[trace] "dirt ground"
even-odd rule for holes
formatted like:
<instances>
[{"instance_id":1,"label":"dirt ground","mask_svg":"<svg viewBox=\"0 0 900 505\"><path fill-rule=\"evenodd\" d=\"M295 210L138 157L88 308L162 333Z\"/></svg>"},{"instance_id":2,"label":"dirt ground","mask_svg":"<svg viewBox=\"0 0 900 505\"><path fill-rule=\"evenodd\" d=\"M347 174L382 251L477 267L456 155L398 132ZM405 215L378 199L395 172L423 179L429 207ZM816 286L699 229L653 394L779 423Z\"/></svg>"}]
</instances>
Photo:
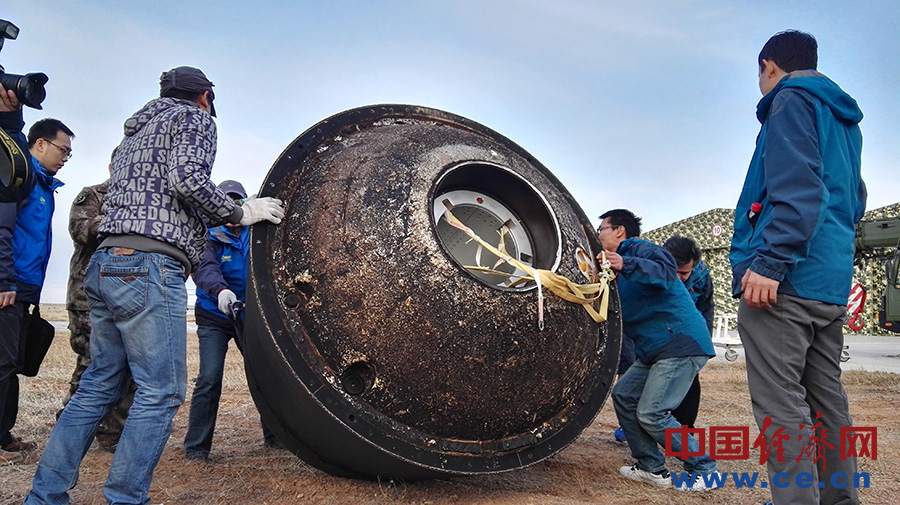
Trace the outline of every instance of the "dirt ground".
<instances>
[{"instance_id":1,"label":"dirt ground","mask_svg":"<svg viewBox=\"0 0 900 505\"><path fill-rule=\"evenodd\" d=\"M739 505L761 503L771 498L767 490L729 487L706 493L680 493L673 490L659 490L618 477L618 467L632 463L627 447L613 441L612 433L617 423L609 401L592 424L574 443L555 456L526 468L500 474L413 482L363 481L335 477L312 468L288 452L264 448L257 414L247 388L239 353L233 348L229 353L211 463L186 462L181 444L186 430L188 403L175 416L173 433L157 468L150 493L151 503L198 505L223 504L470 504L489 505L610 503L648 505L697 503ZM860 490L863 504L895 504L900 493L900 423L896 414L900 409L900 374L854 371L843 374L856 426L878 427L878 460L859 459L860 470L871 474L871 488ZM19 420L13 433L37 441L39 448L29 463L0 467L0 505L20 503L30 487L39 452L48 437L74 366L74 355L68 345L68 333L60 330L37 378L22 378ZM703 392L698 428L720 425L750 426L751 440L759 434L752 419L743 359L733 362L711 362L701 373ZM84 460L78 485L71 493L73 504L105 504L101 492L113 455L92 448ZM758 451L752 450L748 461L720 461L721 472L765 471L758 463ZM198 368L196 334L188 333L189 378ZM670 460L669 469L682 470L678 460ZM43 309L48 320L55 312ZM192 385L188 384L188 402Z\"/></svg>"}]
</instances>

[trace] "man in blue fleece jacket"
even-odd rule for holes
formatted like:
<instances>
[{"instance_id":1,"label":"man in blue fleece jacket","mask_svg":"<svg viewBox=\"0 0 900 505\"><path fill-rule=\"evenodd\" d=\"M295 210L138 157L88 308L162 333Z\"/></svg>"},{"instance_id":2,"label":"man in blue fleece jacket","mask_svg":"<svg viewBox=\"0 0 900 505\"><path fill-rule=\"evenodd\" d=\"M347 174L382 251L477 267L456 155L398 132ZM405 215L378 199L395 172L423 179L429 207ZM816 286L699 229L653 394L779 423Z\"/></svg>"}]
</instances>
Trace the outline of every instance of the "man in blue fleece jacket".
<instances>
[{"instance_id":1,"label":"man in blue fleece jacket","mask_svg":"<svg viewBox=\"0 0 900 505\"><path fill-rule=\"evenodd\" d=\"M14 93L9 93L0 86L0 125L28 156L34 182L31 192L23 200L0 203L0 465L21 462L26 452L35 448L34 442L20 439L11 433L17 419L19 398L19 383L17 374L22 370L24 345L34 313L39 304L51 251L52 235L52 218L55 208L55 190L64 184L54 176L71 157L73 132L59 120L48 118L35 122L29 130L27 138L21 133L24 126L22 107Z\"/></svg>"},{"instance_id":2,"label":"man in blue fleece jacket","mask_svg":"<svg viewBox=\"0 0 900 505\"><path fill-rule=\"evenodd\" d=\"M636 359L614 386L612 395L618 420L637 464L620 468L620 473L627 478L659 487L672 487L664 456L659 449L670 443L674 453L700 454L683 459L685 471L695 474L691 482L682 484L678 490L704 491L716 487L721 481L707 483L702 475L716 472L716 462L708 457L694 437L687 437L687 448L683 447L682 434L674 432L667 436L666 429L681 429L681 424L670 414L682 401L699 371L715 353L705 321L695 306L684 284L677 276L675 259L665 248L640 238L640 219L628 210L616 209L603 214L598 236L613 270L617 271L617 285L621 302L623 332L633 339Z\"/></svg>"},{"instance_id":3,"label":"man in blue fleece jacket","mask_svg":"<svg viewBox=\"0 0 900 505\"><path fill-rule=\"evenodd\" d=\"M836 487L831 476L852 476L856 470L856 458L840 456L839 428L851 426L847 395L841 383L840 355L843 347L842 331L853 272L855 225L863 215L867 193L860 173L862 136L858 125L863 116L854 99L817 70L817 42L810 34L790 30L772 36L758 55L759 85L763 97L756 109L762 126L735 213L735 226L730 255L733 272L733 295L741 298L738 314L738 328L746 352L748 381L755 418L769 445L777 429L785 429L783 462L773 454L767 461L770 482L779 471L793 477L803 473L814 476L810 486L772 487L774 503L859 503L857 490L851 485ZM818 436L820 453L805 450L811 443L810 436Z\"/></svg>"},{"instance_id":4,"label":"man in blue fleece jacket","mask_svg":"<svg viewBox=\"0 0 900 505\"><path fill-rule=\"evenodd\" d=\"M713 298L713 286L708 266L701 259L701 251L692 238L675 235L666 240L663 246L672 254L677 266L676 272L678 277L685 285L697 310L702 314L712 335L715 305ZM701 392L701 387L698 374L688 392L680 405L672 411L673 416L682 424L693 428L698 414Z\"/></svg>"}]
</instances>

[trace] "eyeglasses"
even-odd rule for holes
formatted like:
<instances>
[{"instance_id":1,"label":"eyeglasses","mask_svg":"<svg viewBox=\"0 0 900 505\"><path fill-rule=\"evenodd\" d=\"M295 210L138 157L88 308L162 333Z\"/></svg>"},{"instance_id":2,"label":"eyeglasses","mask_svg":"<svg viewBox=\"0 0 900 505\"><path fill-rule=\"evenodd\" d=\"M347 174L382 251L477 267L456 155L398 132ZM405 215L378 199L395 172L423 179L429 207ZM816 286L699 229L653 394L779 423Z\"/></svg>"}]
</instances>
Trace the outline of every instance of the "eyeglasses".
<instances>
[{"instance_id":1,"label":"eyeglasses","mask_svg":"<svg viewBox=\"0 0 900 505\"><path fill-rule=\"evenodd\" d=\"M51 141L46 139L41 139L48 143L60 150L61 153L66 160L71 159L74 155L71 148L65 148L58 145Z\"/></svg>"},{"instance_id":2,"label":"eyeglasses","mask_svg":"<svg viewBox=\"0 0 900 505\"><path fill-rule=\"evenodd\" d=\"M622 225L609 225L611 226L602 227L602 226L597 229L597 233L599 234L600 233L604 230L609 229L614 229L619 227Z\"/></svg>"}]
</instances>

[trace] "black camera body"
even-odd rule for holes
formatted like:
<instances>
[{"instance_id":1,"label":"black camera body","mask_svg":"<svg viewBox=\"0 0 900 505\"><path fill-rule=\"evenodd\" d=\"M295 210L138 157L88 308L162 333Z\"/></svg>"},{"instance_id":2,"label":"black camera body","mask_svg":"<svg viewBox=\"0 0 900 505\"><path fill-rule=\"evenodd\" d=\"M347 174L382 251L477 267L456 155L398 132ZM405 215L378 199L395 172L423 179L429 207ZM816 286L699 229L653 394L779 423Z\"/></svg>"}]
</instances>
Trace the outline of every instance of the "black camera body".
<instances>
[{"instance_id":1,"label":"black camera body","mask_svg":"<svg viewBox=\"0 0 900 505\"><path fill-rule=\"evenodd\" d=\"M30 163L30 155L26 146L22 146L8 134L0 129L0 202L5 203L20 201L29 195L34 184ZM46 96L44 86L49 79L45 73L32 73L24 75L20 75L5 73L4 68L0 65L0 84L4 89L13 91L21 104L37 109L42 109L41 104ZM11 22L4 20L0 20L0 51L6 39L16 39L20 30Z\"/></svg>"},{"instance_id":2,"label":"black camera body","mask_svg":"<svg viewBox=\"0 0 900 505\"><path fill-rule=\"evenodd\" d=\"M49 79L47 75L43 73L31 73L23 75L10 74L4 72L4 68L0 65L0 83L6 90L13 90L21 103L27 106L37 109L42 109L41 103L46 97L44 86ZM0 50L2 50L3 44L6 39L16 39L20 30L11 22L4 20L0 20Z\"/></svg>"}]
</instances>

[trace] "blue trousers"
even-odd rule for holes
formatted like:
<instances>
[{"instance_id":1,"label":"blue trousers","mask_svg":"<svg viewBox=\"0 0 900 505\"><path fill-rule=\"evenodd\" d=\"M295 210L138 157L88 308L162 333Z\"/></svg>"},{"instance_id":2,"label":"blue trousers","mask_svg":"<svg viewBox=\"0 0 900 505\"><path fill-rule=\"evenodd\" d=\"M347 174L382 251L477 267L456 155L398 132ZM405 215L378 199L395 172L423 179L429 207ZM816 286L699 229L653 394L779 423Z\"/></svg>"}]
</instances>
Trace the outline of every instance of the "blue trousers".
<instances>
[{"instance_id":1,"label":"blue trousers","mask_svg":"<svg viewBox=\"0 0 900 505\"><path fill-rule=\"evenodd\" d=\"M666 446L666 428L681 428L681 424L672 416L671 411L679 405L690 388L695 376L708 360L708 356L689 356L663 359L651 365L645 364L639 360L635 361L617 382L612 391L614 405L619 423L622 428L633 456L642 469L652 472L659 472L666 469L665 456L659 449ZM714 472L717 464L704 452L702 456L691 456L683 460L686 472ZM669 437L673 451L682 452L682 438L678 433ZM688 437L688 451L696 454L700 449L695 437Z\"/></svg>"},{"instance_id":2,"label":"blue trousers","mask_svg":"<svg viewBox=\"0 0 900 505\"><path fill-rule=\"evenodd\" d=\"M132 406L113 459L103 493L109 504L146 505L152 476L172 429L172 419L185 398L186 384L186 294L184 268L178 261L166 255L126 250L113 253L120 248L101 248L93 255L86 274L85 289L91 309L92 331L90 341L92 362L83 375L78 389L60 416L51 434L36 471L31 490L25 500L28 505L43 504L60 505L69 504L68 490L76 484L80 464L91 444L101 421L128 389L126 366L130 371L137 388Z\"/></svg>"},{"instance_id":3,"label":"blue trousers","mask_svg":"<svg viewBox=\"0 0 900 505\"><path fill-rule=\"evenodd\" d=\"M225 358L230 340L236 337L236 331L212 326L198 326L200 365L190 403L188 427L184 441L185 457L195 457L209 458L221 395ZM268 444L276 443L276 438L262 422L263 437Z\"/></svg>"}]
</instances>

